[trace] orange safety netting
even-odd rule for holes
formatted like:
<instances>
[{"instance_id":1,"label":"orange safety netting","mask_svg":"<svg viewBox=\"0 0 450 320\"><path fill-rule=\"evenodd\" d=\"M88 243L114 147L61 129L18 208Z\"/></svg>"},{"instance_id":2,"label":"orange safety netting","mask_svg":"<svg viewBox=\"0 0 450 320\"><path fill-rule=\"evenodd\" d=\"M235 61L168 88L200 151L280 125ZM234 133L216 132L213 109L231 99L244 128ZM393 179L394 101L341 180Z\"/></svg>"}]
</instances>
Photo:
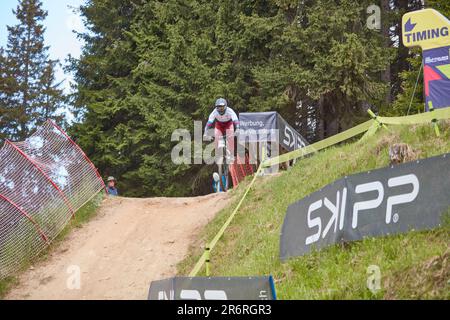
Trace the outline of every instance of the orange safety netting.
<instances>
[{"instance_id":1,"label":"orange safety netting","mask_svg":"<svg viewBox=\"0 0 450 320\"><path fill-rule=\"evenodd\" d=\"M238 184L245 179L246 175L247 176L253 175L254 171L253 165L250 164L248 154L246 154L244 159L243 159L239 156L238 155L236 161L234 161L234 163L230 165L230 173L232 178L233 186L233 187L237 187Z\"/></svg>"},{"instance_id":2,"label":"orange safety netting","mask_svg":"<svg viewBox=\"0 0 450 320\"><path fill-rule=\"evenodd\" d=\"M15 143L7 141L0 150L0 279L14 273L46 247L64 228L76 212L80 208L104 188L104 183L95 167L81 149L64 131L51 121L47 122L25 141Z\"/></svg>"}]
</instances>

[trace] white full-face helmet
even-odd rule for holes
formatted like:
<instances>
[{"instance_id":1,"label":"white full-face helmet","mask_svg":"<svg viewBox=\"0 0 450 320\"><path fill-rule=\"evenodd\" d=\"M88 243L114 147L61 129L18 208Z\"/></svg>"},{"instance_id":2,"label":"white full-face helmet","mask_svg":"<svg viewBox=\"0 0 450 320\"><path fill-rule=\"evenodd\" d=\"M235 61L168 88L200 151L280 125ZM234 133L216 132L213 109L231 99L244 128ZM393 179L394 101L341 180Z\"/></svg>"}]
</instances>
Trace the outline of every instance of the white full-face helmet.
<instances>
[{"instance_id":1,"label":"white full-face helmet","mask_svg":"<svg viewBox=\"0 0 450 320\"><path fill-rule=\"evenodd\" d=\"M228 105L226 99L222 98L220 98L216 100L215 105L216 110L218 111L220 115L224 115L226 111Z\"/></svg>"}]
</instances>

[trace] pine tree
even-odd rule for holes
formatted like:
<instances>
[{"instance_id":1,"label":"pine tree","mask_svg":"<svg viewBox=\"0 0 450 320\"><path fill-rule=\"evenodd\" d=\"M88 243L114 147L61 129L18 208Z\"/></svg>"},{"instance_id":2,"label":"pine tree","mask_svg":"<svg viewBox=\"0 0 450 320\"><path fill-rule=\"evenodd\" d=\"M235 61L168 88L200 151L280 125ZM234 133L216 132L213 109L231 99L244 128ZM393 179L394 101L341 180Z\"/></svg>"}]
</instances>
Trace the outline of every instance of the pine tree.
<instances>
[{"instance_id":1,"label":"pine tree","mask_svg":"<svg viewBox=\"0 0 450 320\"><path fill-rule=\"evenodd\" d=\"M266 110L275 108L292 123L297 125L302 133L315 140L327 137L356 124L362 116L366 105L380 105L385 96L386 86L380 79L380 75L389 62L389 52L383 49L382 39L378 33L365 27L365 10L371 1L361 1L347 0L341 1L327 0L295 1L276 1L279 6L277 14L270 17L252 17L253 22L250 26L254 32L254 39L263 37L268 40L266 45L270 52L267 56L267 60L253 68L256 82L259 86L258 94L253 97L251 107L254 111L262 106Z\"/></svg>"},{"instance_id":2,"label":"pine tree","mask_svg":"<svg viewBox=\"0 0 450 320\"><path fill-rule=\"evenodd\" d=\"M56 62L49 60L48 53L48 47L44 45L44 35L45 29L42 23L48 14L42 8L42 2L35 0L20 0L18 7L13 11L19 22L16 26L8 26L8 41L4 61L7 86L2 85L2 95L6 99L4 118L8 123L7 129L3 130L5 137L15 140L22 140L28 137L37 126L47 119L61 120L56 115L64 102L62 91L58 89L58 84L54 84L54 68Z\"/></svg>"},{"instance_id":3,"label":"pine tree","mask_svg":"<svg viewBox=\"0 0 450 320\"><path fill-rule=\"evenodd\" d=\"M132 72L138 65L135 50L136 46L129 36L131 25L136 14L136 8L139 1L107 0L93 0L80 7L80 12L87 22L86 28L90 31L80 36L86 44L79 59L71 58L71 63L69 68L74 74L76 94L72 98L73 110L79 121L69 130L78 142L91 158L104 175L113 175L118 178L121 192L127 194L133 194L133 190L140 190L134 195L140 195L141 186L128 186L122 175L139 167L143 156L149 151L144 148L150 143L143 141L149 134L145 131L137 133L137 129L144 121L137 107L130 104L132 92L134 85L130 80ZM137 156L133 156L134 149L138 152ZM146 129L149 133L151 128Z\"/></svg>"},{"instance_id":4,"label":"pine tree","mask_svg":"<svg viewBox=\"0 0 450 320\"><path fill-rule=\"evenodd\" d=\"M65 104L66 100L62 89L60 89L62 82L56 82L54 69L59 62L56 60L47 60L44 65L40 82L41 93L39 101L39 106L37 109L37 123L45 122L47 119L51 119L59 123L66 123L64 117L61 112L60 108Z\"/></svg>"},{"instance_id":5,"label":"pine tree","mask_svg":"<svg viewBox=\"0 0 450 320\"><path fill-rule=\"evenodd\" d=\"M75 107L82 116L82 122L71 130L102 172L119 176L120 186L129 195L137 196L150 195L185 195L191 193L196 181L203 175L202 166L180 166L173 164L170 158L170 152L175 143L170 142L172 131L179 128L192 128L192 120L204 120L211 111L211 106L217 97L225 95L235 110L245 111L252 92L253 81L249 61L255 57L261 58L263 54L241 42L238 35L241 31L240 13L252 14L253 10L266 11L267 5L256 5L251 1L220 1L214 2L203 0L138 1L96 0L87 3L81 10L87 21L91 32L82 36L87 44L81 58L72 62L78 85ZM108 8L106 17L104 7Z\"/></svg>"},{"instance_id":6,"label":"pine tree","mask_svg":"<svg viewBox=\"0 0 450 320\"><path fill-rule=\"evenodd\" d=\"M0 144L3 143L4 139L9 136L10 126L11 122L8 116L10 113L8 109L8 96L6 92L8 87L7 82L8 73L7 72L6 59L3 48L0 48Z\"/></svg>"},{"instance_id":7,"label":"pine tree","mask_svg":"<svg viewBox=\"0 0 450 320\"><path fill-rule=\"evenodd\" d=\"M174 144L170 142L171 132L177 128L192 129L192 120L204 120L211 110L211 106L217 96L224 96L237 112L276 110L312 142L334 134L367 119L367 107L378 109L385 105L389 90L395 95L399 87L396 77L406 59L404 53L396 55L397 48L393 44L386 50L387 42L380 32L366 28L366 10L373 0L277 0L265 1L243 0L170 0L164 1L124 0L90 0L80 9L88 24L89 32L81 36L86 43L80 60L72 60L71 69L75 74L77 92L74 98L74 109L79 115L80 122L72 128L72 133L104 174L117 176L123 192L131 196L184 195L197 192L195 185L208 184L203 178L210 168L203 166L177 166L170 161L170 151ZM390 86L382 81L382 73L390 67ZM393 12L391 25L398 24L399 13ZM390 0L390 5L393 9L395 0Z\"/></svg>"}]
</instances>

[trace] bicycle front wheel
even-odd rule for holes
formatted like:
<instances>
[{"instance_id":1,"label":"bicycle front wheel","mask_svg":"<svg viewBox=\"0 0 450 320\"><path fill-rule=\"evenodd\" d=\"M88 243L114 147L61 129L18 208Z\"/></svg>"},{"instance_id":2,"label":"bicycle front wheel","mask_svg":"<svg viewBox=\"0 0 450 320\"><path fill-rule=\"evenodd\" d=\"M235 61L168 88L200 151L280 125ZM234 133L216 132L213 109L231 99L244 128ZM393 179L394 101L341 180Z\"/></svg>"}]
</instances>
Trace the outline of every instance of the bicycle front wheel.
<instances>
[{"instance_id":1,"label":"bicycle front wheel","mask_svg":"<svg viewBox=\"0 0 450 320\"><path fill-rule=\"evenodd\" d=\"M218 174L219 172L221 190L226 192L228 189L228 182L229 178L228 177L229 173L228 164L224 163L220 164L218 164Z\"/></svg>"}]
</instances>

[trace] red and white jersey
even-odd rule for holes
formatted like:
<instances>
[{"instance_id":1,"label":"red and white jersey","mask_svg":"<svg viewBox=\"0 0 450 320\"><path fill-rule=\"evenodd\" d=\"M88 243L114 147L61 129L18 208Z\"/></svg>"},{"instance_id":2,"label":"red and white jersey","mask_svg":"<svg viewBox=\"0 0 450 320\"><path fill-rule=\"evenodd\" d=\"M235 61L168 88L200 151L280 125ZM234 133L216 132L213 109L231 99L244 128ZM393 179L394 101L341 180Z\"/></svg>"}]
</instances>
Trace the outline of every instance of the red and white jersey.
<instances>
[{"instance_id":1,"label":"red and white jersey","mask_svg":"<svg viewBox=\"0 0 450 320\"><path fill-rule=\"evenodd\" d=\"M208 128L212 127L213 123L217 121L221 123L225 123L231 121L237 126L239 125L239 120L235 112L229 107L227 107L224 114L222 116L215 108L214 110L210 115L208 119L207 126Z\"/></svg>"}]
</instances>

